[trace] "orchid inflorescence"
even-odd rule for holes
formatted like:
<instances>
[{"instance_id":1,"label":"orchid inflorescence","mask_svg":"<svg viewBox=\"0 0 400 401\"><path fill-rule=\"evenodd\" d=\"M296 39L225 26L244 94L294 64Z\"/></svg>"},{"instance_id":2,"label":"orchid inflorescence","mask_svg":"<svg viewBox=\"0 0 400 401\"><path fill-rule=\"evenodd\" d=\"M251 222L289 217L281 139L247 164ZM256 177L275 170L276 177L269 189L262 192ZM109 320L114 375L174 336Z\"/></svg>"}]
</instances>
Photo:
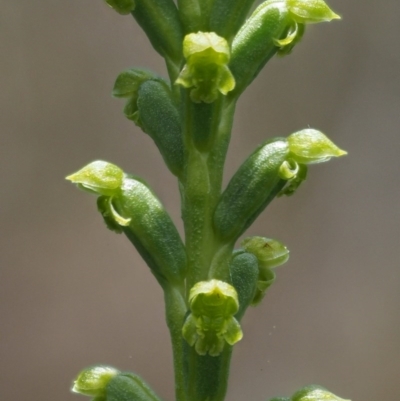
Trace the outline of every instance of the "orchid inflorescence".
<instances>
[{"instance_id":1,"label":"orchid inflorescence","mask_svg":"<svg viewBox=\"0 0 400 401\"><path fill-rule=\"evenodd\" d=\"M275 269L289 259L289 250L281 241L261 236L242 238L239 248L235 249L236 243L255 220L276 197L293 195L307 178L309 165L321 163L346 154L319 130L307 128L283 137L270 138L256 148L242 164L223 190L222 185L223 172L237 100L274 55L289 55L304 35L306 25L340 18L321 0L266 0L251 13L255 0L176 0L129 0L104 0L118 14L133 16L149 38L151 45L166 61L168 80L146 69L128 68L117 77L113 91L113 97L125 99L124 114L154 141L168 169L177 179L182 202L181 208L185 237L183 241L169 214L148 184L141 178L125 172L115 164L104 161L92 162L67 178L80 188L96 196L98 210L111 231L124 234L141 255L164 292L166 318L172 341L177 401L223 401L226 393L233 346L245 336L241 321L248 307L259 305L276 278ZM160 398L138 375L99 365L82 370L74 384L72 391L93 397L93 401L156 401ZM275 398L274 401L341 401L339 397L318 386L306 386L291 397Z\"/></svg>"}]
</instances>

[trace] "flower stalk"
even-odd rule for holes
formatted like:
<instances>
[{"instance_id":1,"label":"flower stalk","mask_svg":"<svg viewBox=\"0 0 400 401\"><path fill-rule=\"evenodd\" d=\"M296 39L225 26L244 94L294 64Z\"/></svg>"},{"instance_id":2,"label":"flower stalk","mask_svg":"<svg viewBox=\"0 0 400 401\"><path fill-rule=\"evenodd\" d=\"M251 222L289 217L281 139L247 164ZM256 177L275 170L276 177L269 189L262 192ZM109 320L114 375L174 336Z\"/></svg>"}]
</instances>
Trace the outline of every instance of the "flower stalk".
<instances>
[{"instance_id":1,"label":"flower stalk","mask_svg":"<svg viewBox=\"0 0 400 401\"><path fill-rule=\"evenodd\" d=\"M166 320L172 343L177 401L223 401L227 390L230 362L233 349L246 334L241 321L248 307L259 305L276 278L275 268L288 260L289 250L279 241L260 236L243 239L239 248L235 250L236 242L276 197L294 194L307 177L308 165L321 163L346 154L317 129L306 129L284 137L267 139L243 162L226 187L222 187L223 171L229 144L237 100L274 54L288 55L302 38L307 24L328 21L339 18L323 0L267 0L248 16L255 0L178 0L177 4L172 0L104 0L108 5L121 15L131 14L144 31L154 49L164 58L167 68L168 80L144 69L133 68L123 71L117 78L112 92L115 97L125 99L124 115L153 140L170 172L176 177L182 201L181 207L184 226L184 240L180 236L174 223L156 195L143 179L124 172L119 166L103 161L93 162L66 178L74 184L97 197L97 207L107 227L113 232L125 235L145 261L164 293ZM75 381L73 391L94 397L95 401L159 401L158 397L139 376L104 366L85 369ZM341 400L322 388L307 387L286 400L295 401Z\"/></svg>"}]
</instances>

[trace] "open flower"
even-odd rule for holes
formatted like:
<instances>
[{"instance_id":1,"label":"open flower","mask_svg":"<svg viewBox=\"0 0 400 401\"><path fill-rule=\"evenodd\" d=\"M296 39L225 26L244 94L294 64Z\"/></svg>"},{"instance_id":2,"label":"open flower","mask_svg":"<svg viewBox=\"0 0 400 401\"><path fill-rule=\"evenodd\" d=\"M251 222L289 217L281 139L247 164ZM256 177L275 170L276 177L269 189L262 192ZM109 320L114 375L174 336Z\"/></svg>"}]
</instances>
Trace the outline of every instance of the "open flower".
<instances>
[{"instance_id":1,"label":"open flower","mask_svg":"<svg viewBox=\"0 0 400 401\"><path fill-rule=\"evenodd\" d=\"M225 282L213 279L214 280L199 282L190 289L189 302L191 313L187 318L182 329L183 336L190 345L195 347L196 352L202 356L208 353L212 356L218 356L222 351L226 341L230 346L241 340L243 334L239 323L233 316L237 313L239 306L237 293L234 287Z\"/></svg>"},{"instance_id":2,"label":"open flower","mask_svg":"<svg viewBox=\"0 0 400 401\"><path fill-rule=\"evenodd\" d=\"M193 88L190 93L192 101L198 103L202 102L211 103L216 100L219 92L225 95L235 87L235 80L227 65L230 58L230 52L228 43L225 39L212 32L199 32L189 34L185 36L183 44L183 51L186 63L175 83L183 86L186 88Z\"/></svg>"}]
</instances>

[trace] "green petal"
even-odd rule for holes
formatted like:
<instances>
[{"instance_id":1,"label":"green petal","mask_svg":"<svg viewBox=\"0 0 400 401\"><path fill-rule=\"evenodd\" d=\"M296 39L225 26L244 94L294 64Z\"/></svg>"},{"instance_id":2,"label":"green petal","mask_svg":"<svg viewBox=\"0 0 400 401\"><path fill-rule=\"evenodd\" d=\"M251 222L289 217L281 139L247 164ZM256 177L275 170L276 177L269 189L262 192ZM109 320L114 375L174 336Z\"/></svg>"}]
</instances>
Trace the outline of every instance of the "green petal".
<instances>
[{"instance_id":1,"label":"green petal","mask_svg":"<svg viewBox=\"0 0 400 401\"><path fill-rule=\"evenodd\" d=\"M287 160L282 163L282 164L279 169L279 175L282 179L286 180L290 180L294 178L298 174L299 170L299 164L292 160Z\"/></svg>"},{"instance_id":2,"label":"green petal","mask_svg":"<svg viewBox=\"0 0 400 401\"><path fill-rule=\"evenodd\" d=\"M311 23L328 22L334 19L340 19L340 16L333 12L323 0L287 0L287 4L290 12L293 18L296 22L303 23Z\"/></svg>"},{"instance_id":3,"label":"green petal","mask_svg":"<svg viewBox=\"0 0 400 401\"><path fill-rule=\"evenodd\" d=\"M235 81L234 77L231 72L227 66L222 66L220 70L220 78L219 82L218 89L223 95L227 95L227 93L233 90L235 86Z\"/></svg>"},{"instance_id":4,"label":"green petal","mask_svg":"<svg viewBox=\"0 0 400 401\"><path fill-rule=\"evenodd\" d=\"M275 44L280 47L284 47L290 45L295 39L298 34L298 24L296 23L294 23L294 28L291 30L289 30L288 34L285 38L281 39L274 39Z\"/></svg>"},{"instance_id":5,"label":"green petal","mask_svg":"<svg viewBox=\"0 0 400 401\"><path fill-rule=\"evenodd\" d=\"M178 84L184 86L185 88L189 88L193 86L194 84L190 70L189 66L186 64L180 73L180 74L176 81L175 80L175 84Z\"/></svg>"},{"instance_id":6,"label":"green petal","mask_svg":"<svg viewBox=\"0 0 400 401\"><path fill-rule=\"evenodd\" d=\"M279 192L278 197L284 195L288 196L292 196L297 190L302 183L306 180L308 171L308 167L304 164L298 164L297 174L291 179L289 180L287 185Z\"/></svg>"},{"instance_id":7,"label":"green petal","mask_svg":"<svg viewBox=\"0 0 400 401\"><path fill-rule=\"evenodd\" d=\"M116 223L124 227L129 225L131 221L131 219L122 217L115 209L113 206L112 202L112 198L110 196L109 201L109 206L111 214Z\"/></svg>"},{"instance_id":8,"label":"green petal","mask_svg":"<svg viewBox=\"0 0 400 401\"><path fill-rule=\"evenodd\" d=\"M124 71L119 74L115 82L114 87L112 93L113 96L119 98L131 97L137 94L138 89L142 83L150 79L161 79L153 73L147 70L143 69L136 68L132 68Z\"/></svg>"},{"instance_id":9,"label":"green petal","mask_svg":"<svg viewBox=\"0 0 400 401\"><path fill-rule=\"evenodd\" d=\"M118 234L122 234L122 229L120 225L114 219L110 209L110 197L106 196L99 196L97 200L97 206L98 210L102 216L106 225L108 229Z\"/></svg>"},{"instance_id":10,"label":"green petal","mask_svg":"<svg viewBox=\"0 0 400 401\"><path fill-rule=\"evenodd\" d=\"M252 306L256 306L262 301L265 296L267 291L272 285L275 282L276 276L275 272L273 270L266 268L262 269L260 269L259 275L259 279L254 297L251 303Z\"/></svg>"},{"instance_id":11,"label":"green petal","mask_svg":"<svg viewBox=\"0 0 400 401\"><path fill-rule=\"evenodd\" d=\"M351 400L346 400L339 397L330 392L324 388L319 386L311 385L312 386L307 386L295 393L292 397L292 401L349 401Z\"/></svg>"},{"instance_id":12,"label":"green petal","mask_svg":"<svg viewBox=\"0 0 400 401\"><path fill-rule=\"evenodd\" d=\"M185 340L192 346L194 345L199 337L197 332L196 323L196 319L191 313L187 318L183 326L182 330L182 334Z\"/></svg>"},{"instance_id":13,"label":"green petal","mask_svg":"<svg viewBox=\"0 0 400 401\"><path fill-rule=\"evenodd\" d=\"M77 378L74 382L74 385L72 389L73 392L81 394L90 396L103 397L105 393L105 389L109 381L120 372L114 368L106 366L93 366L95 367L90 367L80 372Z\"/></svg>"},{"instance_id":14,"label":"green petal","mask_svg":"<svg viewBox=\"0 0 400 401\"><path fill-rule=\"evenodd\" d=\"M83 189L102 195L112 196L118 192L123 182L124 174L123 170L114 164L103 161L96 161L87 165L77 172L65 178Z\"/></svg>"},{"instance_id":15,"label":"green petal","mask_svg":"<svg viewBox=\"0 0 400 401\"><path fill-rule=\"evenodd\" d=\"M237 342L241 340L243 337L243 333L240 325L237 320L233 317L229 319L228 319L226 323L226 333L224 334L224 338L229 345L233 345Z\"/></svg>"},{"instance_id":16,"label":"green petal","mask_svg":"<svg viewBox=\"0 0 400 401\"><path fill-rule=\"evenodd\" d=\"M287 139L289 144L290 157L294 159L297 163L308 164L312 164L324 162L329 160L333 157L339 157L347 154L347 152L339 148L320 131L313 129L306 129L290 135Z\"/></svg>"}]
</instances>

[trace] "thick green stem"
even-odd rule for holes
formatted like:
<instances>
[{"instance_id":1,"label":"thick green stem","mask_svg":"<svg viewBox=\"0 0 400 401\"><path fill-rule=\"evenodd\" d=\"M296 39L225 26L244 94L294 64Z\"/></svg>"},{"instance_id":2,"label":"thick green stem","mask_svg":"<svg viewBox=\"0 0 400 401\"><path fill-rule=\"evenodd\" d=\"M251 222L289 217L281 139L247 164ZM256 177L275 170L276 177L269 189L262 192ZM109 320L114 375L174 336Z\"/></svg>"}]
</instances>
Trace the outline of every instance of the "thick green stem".
<instances>
[{"instance_id":1,"label":"thick green stem","mask_svg":"<svg viewBox=\"0 0 400 401\"><path fill-rule=\"evenodd\" d=\"M231 346L226 345L222 353L218 356L203 355L205 356L198 355L194 349L186 344L186 359L187 363L186 370L188 372L187 379L188 399L191 401L223 401L226 394L228 383L232 350Z\"/></svg>"},{"instance_id":2,"label":"thick green stem","mask_svg":"<svg viewBox=\"0 0 400 401\"><path fill-rule=\"evenodd\" d=\"M229 103L222 96L212 104L193 103L189 96L188 91L183 91L184 107L182 114L183 118L183 128L186 153L186 168L182 190L183 200L182 211L185 228L188 265L187 292L196 282L217 278L229 282L229 261L231 257L232 246L221 243L215 234L213 227L213 216L215 208L220 198L224 164L229 143L235 107L233 102ZM194 349L185 343L184 368L187 396L190 401L222 401L226 393L231 353L231 347L227 345L222 354L216 357L198 355ZM218 277L213 277L216 271Z\"/></svg>"},{"instance_id":3,"label":"thick green stem","mask_svg":"<svg viewBox=\"0 0 400 401\"><path fill-rule=\"evenodd\" d=\"M182 327L187 308L185 300L184 288L166 287L164 290L164 295L166 310L166 320L170 333L172 345L174 366L176 401L188 401L185 385L184 368L184 354L183 349L184 345L184 341L182 337Z\"/></svg>"},{"instance_id":4,"label":"thick green stem","mask_svg":"<svg viewBox=\"0 0 400 401\"><path fill-rule=\"evenodd\" d=\"M222 97L211 105L197 104L192 102L186 90L183 113L184 121L183 125L186 154L186 167L183 192L183 200L182 211L185 228L189 276L186 284L189 290L196 282L208 279L208 273L214 256L220 246L213 229L213 213L220 197L224 163L229 142L234 110L234 105L226 103ZM200 139L202 129L206 130L203 136L204 141Z\"/></svg>"},{"instance_id":5,"label":"thick green stem","mask_svg":"<svg viewBox=\"0 0 400 401\"><path fill-rule=\"evenodd\" d=\"M168 75L170 79L172 87L173 92L178 91L178 89L176 85L174 85L174 84L180 72L180 68L181 68L180 64L176 62L171 59L166 57L165 60L166 65L168 73Z\"/></svg>"}]
</instances>

